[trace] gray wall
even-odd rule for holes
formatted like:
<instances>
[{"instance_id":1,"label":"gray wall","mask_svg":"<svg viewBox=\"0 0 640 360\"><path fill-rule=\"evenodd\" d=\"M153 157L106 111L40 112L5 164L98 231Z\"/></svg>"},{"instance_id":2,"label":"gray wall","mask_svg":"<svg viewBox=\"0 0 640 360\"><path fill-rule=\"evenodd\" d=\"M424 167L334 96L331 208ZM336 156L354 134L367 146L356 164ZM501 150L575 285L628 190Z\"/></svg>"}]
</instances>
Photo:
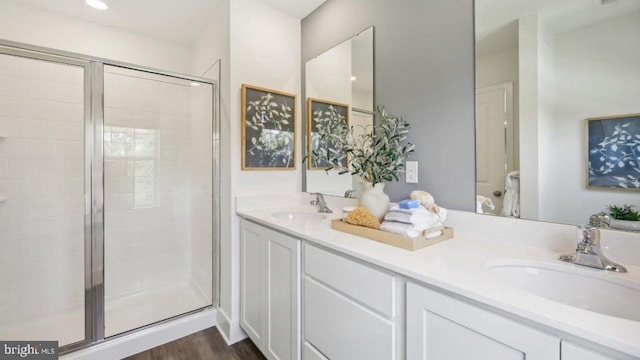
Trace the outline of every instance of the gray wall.
<instances>
[{"instance_id":1,"label":"gray wall","mask_svg":"<svg viewBox=\"0 0 640 360\"><path fill-rule=\"evenodd\" d=\"M431 192L439 205L453 209L475 211L474 55L473 0L329 0L302 21L302 73L304 82L304 63L371 25L375 27L374 33L375 75L375 104L386 106L390 113L405 117L413 126L408 140L416 145L416 151L410 159L419 161L419 184L406 184L403 177L400 183L387 183L386 192L395 201L407 198L411 190L419 189Z\"/></svg>"}]
</instances>

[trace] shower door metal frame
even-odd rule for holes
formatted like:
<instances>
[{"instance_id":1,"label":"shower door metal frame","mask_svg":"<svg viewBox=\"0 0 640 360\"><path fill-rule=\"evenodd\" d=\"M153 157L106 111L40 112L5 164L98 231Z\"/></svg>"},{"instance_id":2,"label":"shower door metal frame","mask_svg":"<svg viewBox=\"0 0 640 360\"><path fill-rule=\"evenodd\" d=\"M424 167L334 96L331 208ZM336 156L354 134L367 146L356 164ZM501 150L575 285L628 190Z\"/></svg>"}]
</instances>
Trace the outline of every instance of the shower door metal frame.
<instances>
[{"instance_id":1,"label":"shower door metal frame","mask_svg":"<svg viewBox=\"0 0 640 360\"><path fill-rule=\"evenodd\" d=\"M91 273L94 263L92 256L92 213L93 209L92 202L92 159L91 155L93 140L93 135L87 130L92 128L91 119L91 100L87 95L91 90L91 65L89 61L72 58L65 56L9 46L0 41L0 54L13 56L65 65L77 66L83 68L83 100L84 112L83 116L84 134L84 205L85 209L84 218L84 298L85 311L84 315L85 321L85 338L81 341L60 347L61 353L73 348L86 346L92 343L94 337L93 332L95 325L93 306L94 292Z\"/></svg>"},{"instance_id":2,"label":"shower door metal frame","mask_svg":"<svg viewBox=\"0 0 640 360\"><path fill-rule=\"evenodd\" d=\"M161 324L205 310L218 307L220 294L220 220L220 178L219 174L220 160L220 148L219 144L220 128L219 81L188 75L175 73L147 67L49 48L0 39L0 54L4 54L21 57L83 67L84 83L84 130L85 140L84 153L85 157L84 182L85 211L84 220L85 318L85 340L59 347L59 351L61 355L97 344L131 335ZM105 338L104 334L105 306L104 293L104 174L103 141L104 111L104 65L113 66L212 85L212 186L212 276L213 284L212 305L197 309L112 336Z\"/></svg>"}]
</instances>

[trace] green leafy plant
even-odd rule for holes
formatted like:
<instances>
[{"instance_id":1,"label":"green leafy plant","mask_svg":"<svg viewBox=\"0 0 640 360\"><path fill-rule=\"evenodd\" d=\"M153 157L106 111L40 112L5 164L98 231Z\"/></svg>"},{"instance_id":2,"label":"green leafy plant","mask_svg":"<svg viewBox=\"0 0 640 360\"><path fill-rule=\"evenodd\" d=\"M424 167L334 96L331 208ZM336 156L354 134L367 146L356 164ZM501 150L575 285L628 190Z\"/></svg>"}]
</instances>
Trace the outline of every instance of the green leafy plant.
<instances>
[{"instance_id":1,"label":"green leafy plant","mask_svg":"<svg viewBox=\"0 0 640 360\"><path fill-rule=\"evenodd\" d=\"M632 209L636 207L633 205L628 205L626 204L622 206L609 205L607 208L608 211L614 219L620 220L635 221L640 221L640 213Z\"/></svg>"},{"instance_id":2,"label":"green leafy plant","mask_svg":"<svg viewBox=\"0 0 640 360\"><path fill-rule=\"evenodd\" d=\"M415 146L405 141L411 125L401 117L390 115L384 107L378 107L375 114L374 126L365 128L364 134L354 136L354 129L345 123L340 123L329 132L319 131L320 144L331 144L330 148L322 146L312 152L313 156L328 165L324 171L338 170L338 174L348 174L361 176L365 180L373 185L387 181L399 181L399 174L404 167L404 161L414 150ZM308 154L303 161L308 160Z\"/></svg>"}]
</instances>

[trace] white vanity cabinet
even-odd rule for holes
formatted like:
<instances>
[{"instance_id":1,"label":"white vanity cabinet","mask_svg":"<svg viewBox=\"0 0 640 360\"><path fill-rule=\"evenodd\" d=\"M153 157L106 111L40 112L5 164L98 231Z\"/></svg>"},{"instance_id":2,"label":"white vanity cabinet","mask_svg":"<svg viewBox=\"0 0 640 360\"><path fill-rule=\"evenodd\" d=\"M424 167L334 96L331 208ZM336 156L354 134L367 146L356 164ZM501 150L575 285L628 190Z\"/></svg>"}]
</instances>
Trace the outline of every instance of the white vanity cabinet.
<instances>
[{"instance_id":1,"label":"white vanity cabinet","mask_svg":"<svg viewBox=\"0 0 640 360\"><path fill-rule=\"evenodd\" d=\"M560 339L484 309L416 284L407 283L407 359L412 360L422 359L437 360L458 360L477 359L508 360L512 359L543 360L559 359Z\"/></svg>"},{"instance_id":2,"label":"white vanity cabinet","mask_svg":"<svg viewBox=\"0 0 640 360\"><path fill-rule=\"evenodd\" d=\"M303 248L304 280L303 311L304 329L303 360L356 360L360 359L373 360L388 360L404 358L403 345L404 316L402 283L397 275L333 252L305 243Z\"/></svg>"},{"instance_id":3,"label":"white vanity cabinet","mask_svg":"<svg viewBox=\"0 0 640 360\"><path fill-rule=\"evenodd\" d=\"M561 352L561 359L564 360L616 360L612 357L606 356L597 352L590 350L562 339Z\"/></svg>"},{"instance_id":4,"label":"white vanity cabinet","mask_svg":"<svg viewBox=\"0 0 640 360\"><path fill-rule=\"evenodd\" d=\"M271 360L296 360L300 358L300 240L296 239L246 220L241 220L241 241L240 245L241 267L240 277L241 295L240 320L243 329L267 358Z\"/></svg>"}]
</instances>

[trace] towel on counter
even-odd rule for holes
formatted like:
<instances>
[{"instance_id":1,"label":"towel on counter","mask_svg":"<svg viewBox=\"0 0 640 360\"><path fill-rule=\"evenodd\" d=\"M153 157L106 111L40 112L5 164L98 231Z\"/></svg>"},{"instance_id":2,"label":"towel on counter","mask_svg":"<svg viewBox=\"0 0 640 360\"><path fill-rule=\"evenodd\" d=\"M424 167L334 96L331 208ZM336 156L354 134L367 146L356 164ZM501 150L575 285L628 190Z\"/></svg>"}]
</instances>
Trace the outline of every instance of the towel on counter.
<instances>
[{"instance_id":1,"label":"towel on counter","mask_svg":"<svg viewBox=\"0 0 640 360\"><path fill-rule=\"evenodd\" d=\"M396 222L414 225L424 225L428 227L439 225L446 219L446 209L442 208L439 214L435 214L425 208L426 207L421 206L417 208L409 209L402 209L395 205L390 208L384 218L385 221L394 221Z\"/></svg>"},{"instance_id":2,"label":"towel on counter","mask_svg":"<svg viewBox=\"0 0 640 360\"><path fill-rule=\"evenodd\" d=\"M427 235L427 238L430 238L438 236L442 234L442 227L438 225L433 225L421 224L415 225L411 224L385 220L380 226L380 230L412 238L421 236L426 229L434 228L434 231L430 231Z\"/></svg>"}]
</instances>

